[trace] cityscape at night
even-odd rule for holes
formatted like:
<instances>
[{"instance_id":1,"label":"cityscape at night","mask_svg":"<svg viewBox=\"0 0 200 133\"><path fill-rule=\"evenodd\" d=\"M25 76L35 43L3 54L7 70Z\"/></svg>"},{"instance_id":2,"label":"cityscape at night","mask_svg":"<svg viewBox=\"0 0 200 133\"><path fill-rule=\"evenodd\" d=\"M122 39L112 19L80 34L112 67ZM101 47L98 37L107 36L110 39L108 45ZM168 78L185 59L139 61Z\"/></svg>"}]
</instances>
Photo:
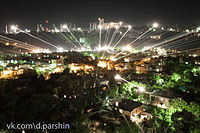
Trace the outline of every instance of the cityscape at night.
<instances>
[{"instance_id":1,"label":"cityscape at night","mask_svg":"<svg viewBox=\"0 0 200 133\"><path fill-rule=\"evenodd\" d=\"M21 1L14 0L12 1L5 1L0 8L0 15L1 19L0 24L0 133L88 133L200 133L200 20L198 3L195 1L189 1L186 3L182 1L159 1L155 0L147 1L142 0L110 1L99 0L73 1L35 1L31 0Z\"/></svg>"}]
</instances>

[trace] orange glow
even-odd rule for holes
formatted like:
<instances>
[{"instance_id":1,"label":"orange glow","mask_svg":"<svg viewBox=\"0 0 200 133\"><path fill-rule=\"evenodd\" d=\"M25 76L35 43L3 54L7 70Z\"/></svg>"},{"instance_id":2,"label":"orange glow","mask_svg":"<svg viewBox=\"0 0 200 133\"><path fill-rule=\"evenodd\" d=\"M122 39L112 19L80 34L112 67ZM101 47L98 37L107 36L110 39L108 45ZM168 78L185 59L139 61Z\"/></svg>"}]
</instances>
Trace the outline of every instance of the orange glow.
<instances>
[{"instance_id":1,"label":"orange glow","mask_svg":"<svg viewBox=\"0 0 200 133\"><path fill-rule=\"evenodd\" d=\"M49 31L48 27L47 29L46 27L46 31Z\"/></svg>"},{"instance_id":2,"label":"orange glow","mask_svg":"<svg viewBox=\"0 0 200 133\"><path fill-rule=\"evenodd\" d=\"M8 46L9 44L9 42L6 42L5 45Z\"/></svg>"},{"instance_id":3,"label":"orange glow","mask_svg":"<svg viewBox=\"0 0 200 133\"><path fill-rule=\"evenodd\" d=\"M147 62L151 60L152 59L148 57L142 60L143 62Z\"/></svg>"},{"instance_id":4,"label":"orange glow","mask_svg":"<svg viewBox=\"0 0 200 133\"><path fill-rule=\"evenodd\" d=\"M85 65L78 65L73 63L69 65L70 71L70 73L77 73L77 71L82 70L86 73L88 73L89 70L94 70L94 67L93 66Z\"/></svg>"},{"instance_id":5,"label":"orange glow","mask_svg":"<svg viewBox=\"0 0 200 133\"><path fill-rule=\"evenodd\" d=\"M106 87L103 87L102 90L105 91L106 89Z\"/></svg>"},{"instance_id":6,"label":"orange glow","mask_svg":"<svg viewBox=\"0 0 200 133\"><path fill-rule=\"evenodd\" d=\"M56 68L52 71L55 73L60 73L64 71L64 69L62 68Z\"/></svg>"}]
</instances>

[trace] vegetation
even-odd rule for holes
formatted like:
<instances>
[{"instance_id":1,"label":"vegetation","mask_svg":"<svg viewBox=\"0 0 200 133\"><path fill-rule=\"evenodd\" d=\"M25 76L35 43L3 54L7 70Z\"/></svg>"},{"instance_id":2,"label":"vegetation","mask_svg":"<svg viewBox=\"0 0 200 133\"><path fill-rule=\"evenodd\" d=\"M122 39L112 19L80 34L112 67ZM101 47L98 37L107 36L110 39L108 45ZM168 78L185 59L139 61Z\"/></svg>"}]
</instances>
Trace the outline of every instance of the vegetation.
<instances>
[{"instance_id":1,"label":"vegetation","mask_svg":"<svg viewBox=\"0 0 200 133\"><path fill-rule=\"evenodd\" d=\"M104 70L103 77L109 80L109 85L100 85L99 70L97 70L92 74L85 74L82 72L81 76L69 73L67 68L62 74L51 74L51 78L46 81L42 75L38 76L36 71L30 70L25 71L18 79L4 79L0 80L0 124L2 131L7 130L6 124L11 122L22 123L44 122L49 123L61 122L70 123L70 129L66 132L89 132L93 131L108 132L117 132L121 133L134 132L139 132L138 126L129 120L128 121L123 118L121 114L116 113L111 103L113 99L129 99L144 103L149 102L144 94L138 92L138 87L142 87L146 88L146 91L153 92L156 90L173 91L177 96L172 99L170 103L170 107L166 109L148 105L147 106L148 111L153 115L153 119L139 124L143 128L145 132L182 132L199 132L200 122L200 100L199 96L200 80L200 68L191 60L181 57L181 61L176 58L169 58L164 67L164 72L161 74L153 73L149 73L143 76L148 81L145 83L131 79L137 74L133 73L130 73L130 83L117 83L112 76L116 71L112 71ZM120 123L119 125L111 123L114 121ZM100 118L106 114L105 119ZM106 118L109 118L112 117L112 121ZM15 132L14 130L8 132Z\"/></svg>"}]
</instances>

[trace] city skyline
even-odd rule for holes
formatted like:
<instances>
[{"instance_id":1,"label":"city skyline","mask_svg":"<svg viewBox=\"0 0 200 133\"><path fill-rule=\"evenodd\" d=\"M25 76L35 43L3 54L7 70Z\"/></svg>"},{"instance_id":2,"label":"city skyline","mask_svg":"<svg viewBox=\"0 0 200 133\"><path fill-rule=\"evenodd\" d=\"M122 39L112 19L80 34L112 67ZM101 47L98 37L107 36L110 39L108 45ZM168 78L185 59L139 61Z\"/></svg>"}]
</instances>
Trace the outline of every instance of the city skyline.
<instances>
[{"instance_id":1,"label":"city skyline","mask_svg":"<svg viewBox=\"0 0 200 133\"><path fill-rule=\"evenodd\" d=\"M135 0L115 1L96 1L85 0L80 1L76 0L54 1L15 0L2 2L0 9L0 121L0 132L19 132L26 133L31 132L36 133L40 132L51 133L57 132L68 133L88 133L92 132L99 133L179 133L195 133L200 132L200 55L200 19L197 2L189 1L185 2L181 1L158 1L154 0L148 1Z\"/></svg>"},{"instance_id":2,"label":"city skyline","mask_svg":"<svg viewBox=\"0 0 200 133\"><path fill-rule=\"evenodd\" d=\"M39 2L33 1L6 1L4 5L0 9L1 24L0 26L1 30L5 30L5 25L14 24L23 25L24 27L32 29L35 28L36 24L43 23L47 20L52 23L74 22L81 27L88 27L90 22L94 21L98 18L104 18L109 21L125 21L132 25L144 25L149 24L156 21L163 25L170 25L179 24L181 25L196 24L200 23L200 18L198 15L198 5L194 2L186 3L177 1L173 2L167 1L163 2L154 0L154 1L126 1L121 2L119 1L92 1L86 0L88 1L43 1Z\"/></svg>"}]
</instances>

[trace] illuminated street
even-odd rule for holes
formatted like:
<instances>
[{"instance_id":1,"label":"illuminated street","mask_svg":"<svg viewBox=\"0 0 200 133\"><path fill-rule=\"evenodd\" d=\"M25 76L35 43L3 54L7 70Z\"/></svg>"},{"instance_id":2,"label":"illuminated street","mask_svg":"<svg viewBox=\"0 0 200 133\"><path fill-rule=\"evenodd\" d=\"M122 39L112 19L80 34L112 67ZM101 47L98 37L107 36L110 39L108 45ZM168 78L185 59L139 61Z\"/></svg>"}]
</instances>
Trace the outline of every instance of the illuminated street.
<instances>
[{"instance_id":1,"label":"illuminated street","mask_svg":"<svg viewBox=\"0 0 200 133\"><path fill-rule=\"evenodd\" d=\"M15 1L5 5L0 10L2 20L0 24L0 133L13 133L18 132L27 133L31 132L36 133L53 133L61 132L80 133L78 132L89 133L169 133L196 133L200 132L200 40L200 20L196 4L191 2L185 3L183 2L181 7L179 2L163 2L126 1L117 3L117 1L87 1L78 3L77 1L65 2L61 3L57 2L34 2L31 0L28 2L19 2ZM184 11L187 5L188 10Z\"/></svg>"}]
</instances>

